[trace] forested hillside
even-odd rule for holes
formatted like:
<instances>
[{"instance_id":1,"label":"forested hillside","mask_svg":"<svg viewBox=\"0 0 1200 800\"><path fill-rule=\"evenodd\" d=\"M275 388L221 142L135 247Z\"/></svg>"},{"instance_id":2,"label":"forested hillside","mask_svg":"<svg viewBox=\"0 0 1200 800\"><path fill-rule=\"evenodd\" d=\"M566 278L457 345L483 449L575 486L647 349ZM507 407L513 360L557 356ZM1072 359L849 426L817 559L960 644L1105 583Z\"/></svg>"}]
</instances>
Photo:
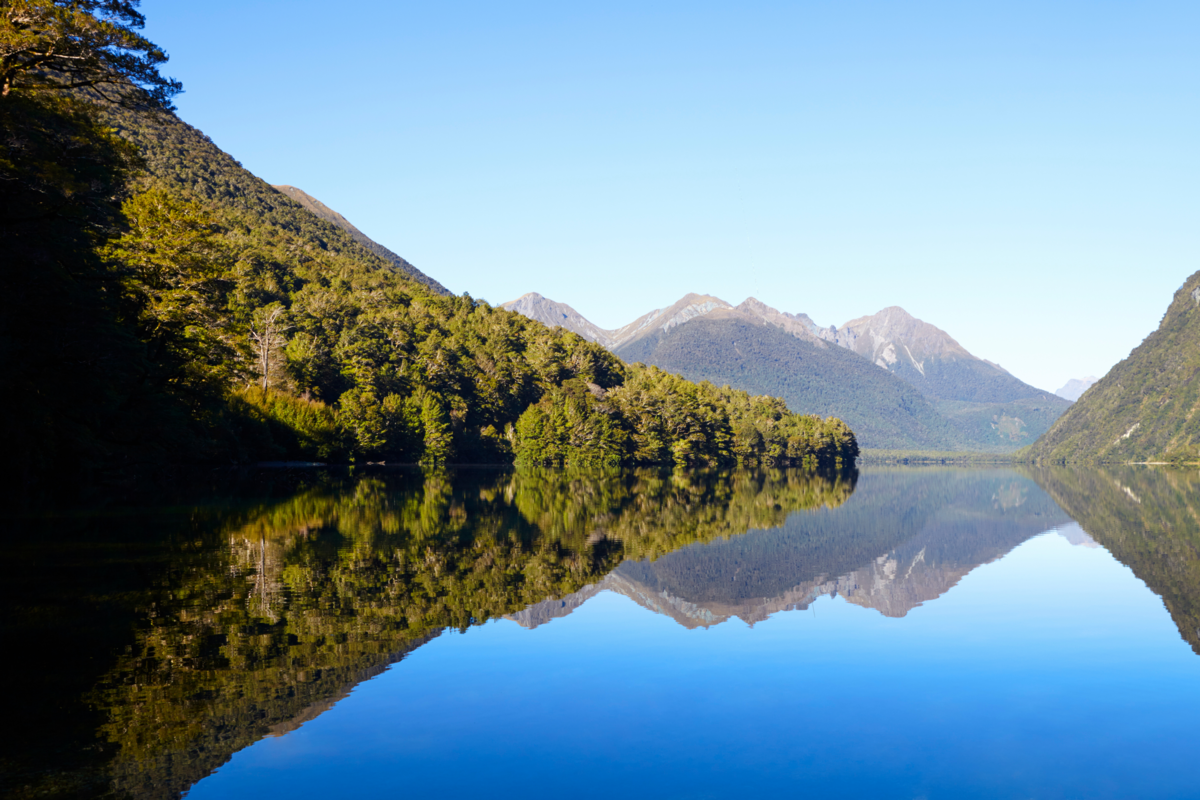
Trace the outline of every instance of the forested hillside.
<instances>
[{"instance_id":1,"label":"forested hillside","mask_svg":"<svg viewBox=\"0 0 1200 800\"><path fill-rule=\"evenodd\" d=\"M1146 461L1200 461L1200 271L1191 275L1175 294L1157 330L1152 333L1122 361L1086 391L1030 450L1029 457L1043 461L1141 462Z\"/></svg>"},{"instance_id":2,"label":"forested hillside","mask_svg":"<svg viewBox=\"0 0 1200 800\"><path fill-rule=\"evenodd\" d=\"M272 187L319 217L330 222L349 233L353 239L372 253L391 263L400 271L410 275L441 294L449 294L445 287L422 273L406 260L367 236L342 215L327 206L319 200L294 186L274 185Z\"/></svg>"},{"instance_id":3,"label":"forested hillside","mask_svg":"<svg viewBox=\"0 0 1200 800\"><path fill-rule=\"evenodd\" d=\"M367 267L388 267L432 289L437 294L450 295L443 286L382 246L317 214L243 168L233 157L218 148L207 135L173 115L151 115L113 103L98 103L99 121L137 149L145 168L138 186L160 188L171 194L196 200L212 211L220 211L224 219L254 233L258 246L275 250L275 255L292 261L297 254L309 258L347 257Z\"/></svg>"},{"instance_id":4,"label":"forested hillside","mask_svg":"<svg viewBox=\"0 0 1200 800\"><path fill-rule=\"evenodd\" d=\"M796 417L781 406L689 384L649 369L628 367L602 347L465 296L446 296L438 283L373 254L344 230L301 207L253 176L169 110L169 95L122 83L68 91L50 75L33 91L14 90L0 99L0 241L6 260L0 293L0 361L11 401L2 432L7 454L34 484L56 471L132 475L168 461L227 463L278 459L509 462L703 463L779 459L824 463L851 462L857 453L854 437L841 423ZM65 18L77 29L89 30L86 9L60 19L46 3L48 31ZM99 55L98 82L115 69Z\"/></svg>"}]
</instances>

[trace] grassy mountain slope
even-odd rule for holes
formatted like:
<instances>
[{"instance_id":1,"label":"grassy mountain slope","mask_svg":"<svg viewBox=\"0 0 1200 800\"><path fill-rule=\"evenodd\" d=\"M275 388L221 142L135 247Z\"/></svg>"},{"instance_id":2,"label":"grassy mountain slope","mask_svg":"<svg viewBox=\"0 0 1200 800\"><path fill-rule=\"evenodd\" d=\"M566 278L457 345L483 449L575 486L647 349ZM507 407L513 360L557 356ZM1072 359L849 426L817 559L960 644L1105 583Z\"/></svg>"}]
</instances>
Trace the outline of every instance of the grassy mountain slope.
<instances>
[{"instance_id":1,"label":"grassy mountain slope","mask_svg":"<svg viewBox=\"0 0 1200 800\"><path fill-rule=\"evenodd\" d=\"M625 361L652 364L695 381L706 380L752 392L780 397L796 412L838 417L848 422L862 447L888 449L955 449L957 441L954 429L918 391L846 349L831 346L822 348L769 325L756 324L728 311L715 311L664 331L656 330L615 351Z\"/></svg>"},{"instance_id":2,"label":"grassy mountain slope","mask_svg":"<svg viewBox=\"0 0 1200 800\"><path fill-rule=\"evenodd\" d=\"M1157 330L1150 334L1131 354L1088 390L1081 397L1032 448L1029 454L1035 460L1064 461L1129 462L1167 460L1200 460L1200 270L1189 277L1175 295Z\"/></svg>"}]
</instances>

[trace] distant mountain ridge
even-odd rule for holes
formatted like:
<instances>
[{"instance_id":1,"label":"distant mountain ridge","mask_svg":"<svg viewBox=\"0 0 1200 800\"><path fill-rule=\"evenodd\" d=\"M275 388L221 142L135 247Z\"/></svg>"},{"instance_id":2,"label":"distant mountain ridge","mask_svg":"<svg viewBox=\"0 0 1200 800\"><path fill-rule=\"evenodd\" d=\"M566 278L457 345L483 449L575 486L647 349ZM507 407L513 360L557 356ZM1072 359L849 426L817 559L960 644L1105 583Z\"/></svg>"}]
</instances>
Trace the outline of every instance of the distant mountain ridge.
<instances>
[{"instance_id":1,"label":"distant mountain ridge","mask_svg":"<svg viewBox=\"0 0 1200 800\"><path fill-rule=\"evenodd\" d=\"M735 306L715 296L689 293L669 307L653 310L619 329L603 330L566 305L532 292L502 306L551 325L559 325L608 348L627 361L652 364L687 377L783 398L794 411L841 417L851 425L863 446L876 449L975 450L1006 453L1031 443L1069 406L1068 401L1019 381L996 363L972 355L948 333L893 306L840 327L818 325L807 315L780 311L753 297Z\"/></svg>"},{"instance_id":2,"label":"distant mountain ridge","mask_svg":"<svg viewBox=\"0 0 1200 800\"><path fill-rule=\"evenodd\" d=\"M317 216L330 222L348 232L352 238L372 253L393 264L398 271L428 286L440 294L447 295L451 293L444 286L419 270L406 260L364 234L341 214L327 206L319 200L296 187L288 185L272 185L273 188L290 198Z\"/></svg>"},{"instance_id":3,"label":"distant mountain ridge","mask_svg":"<svg viewBox=\"0 0 1200 800\"><path fill-rule=\"evenodd\" d=\"M1072 402L1076 401L1084 392L1099 380L1094 376L1087 376L1083 378L1068 380L1066 384L1055 392L1056 395Z\"/></svg>"}]
</instances>

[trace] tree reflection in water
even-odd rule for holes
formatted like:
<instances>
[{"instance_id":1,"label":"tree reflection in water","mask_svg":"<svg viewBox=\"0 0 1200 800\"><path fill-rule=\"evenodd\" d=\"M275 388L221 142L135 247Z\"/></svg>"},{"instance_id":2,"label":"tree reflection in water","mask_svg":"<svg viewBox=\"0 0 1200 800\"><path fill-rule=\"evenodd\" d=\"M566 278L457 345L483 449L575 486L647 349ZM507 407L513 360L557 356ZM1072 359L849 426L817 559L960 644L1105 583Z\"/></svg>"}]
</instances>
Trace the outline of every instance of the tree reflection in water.
<instances>
[{"instance_id":1,"label":"tree reflection in water","mask_svg":"<svg viewBox=\"0 0 1200 800\"><path fill-rule=\"evenodd\" d=\"M600 590L614 590L691 628L737 617L751 623L831 593L894 618L943 594L974 567L1001 557L1031 536L1074 520L1163 597L1183 635L1200 653L1200 488L1196 473L1141 469L968 470L923 468L824 474L797 470L672 471L468 470L444 472L311 473L297 484L262 479L200 503L22 521L9 525L6 641L24 644L9 725L19 742L1 755L6 795L176 797L254 740L287 732L324 712L353 688L440 634L506 616L530 628L570 612Z\"/></svg>"}]
</instances>

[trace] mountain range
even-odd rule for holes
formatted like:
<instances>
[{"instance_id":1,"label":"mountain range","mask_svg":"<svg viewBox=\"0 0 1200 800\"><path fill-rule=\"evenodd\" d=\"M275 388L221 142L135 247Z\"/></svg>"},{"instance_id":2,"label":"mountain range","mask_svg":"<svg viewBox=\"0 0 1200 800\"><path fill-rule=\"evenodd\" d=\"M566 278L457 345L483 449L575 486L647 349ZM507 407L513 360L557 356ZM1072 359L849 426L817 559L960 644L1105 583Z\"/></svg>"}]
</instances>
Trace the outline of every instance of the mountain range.
<instances>
[{"instance_id":1,"label":"mountain range","mask_svg":"<svg viewBox=\"0 0 1200 800\"><path fill-rule=\"evenodd\" d=\"M843 418L855 431L861 445L876 449L968 450L984 452L1010 452L1032 443L1068 408L1070 402L1022 382L994 362L974 356L946 332L895 307L852 320L840 328L819 326L806 314L779 311L752 297L736 306L711 295L688 294L670 307L652 310L617 330L601 329L567 305L531 292L502 306L544 323L564 327L617 353L624 361L649 363L688 378L781 397L793 411Z\"/></svg>"}]
</instances>

